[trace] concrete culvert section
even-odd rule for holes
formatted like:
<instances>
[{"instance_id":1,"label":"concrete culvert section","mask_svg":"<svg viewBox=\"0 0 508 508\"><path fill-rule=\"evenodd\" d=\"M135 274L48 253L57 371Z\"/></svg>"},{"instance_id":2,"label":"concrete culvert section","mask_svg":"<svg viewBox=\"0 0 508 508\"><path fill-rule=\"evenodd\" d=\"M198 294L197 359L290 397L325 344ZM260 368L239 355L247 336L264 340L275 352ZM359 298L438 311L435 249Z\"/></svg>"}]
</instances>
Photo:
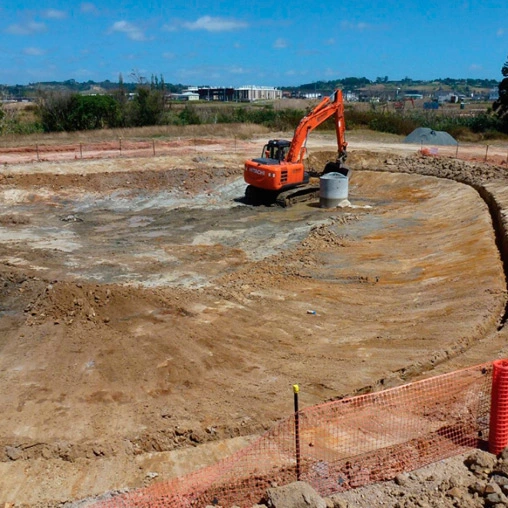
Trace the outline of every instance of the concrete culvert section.
<instances>
[{"instance_id":1,"label":"concrete culvert section","mask_svg":"<svg viewBox=\"0 0 508 508\"><path fill-rule=\"evenodd\" d=\"M186 472L231 449L226 439L258 435L292 410L292 384L299 382L303 407L380 385L397 385L458 354L495 331L505 310L505 280L488 208L474 188L453 181L421 175L356 170L349 184L350 209L320 209L319 203L299 204L289 209L244 206L235 201L243 191L237 161L199 161L203 169L167 169L168 161L161 158L159 168L153 167L143 181L143 171L119 171L96 179L81 161L81 175L53 175L20 174L0 180L0 257L2 264L0 387L3 415L0 437L0 490L6 502L55 504L122 488L133 488ZM205 447L190 459L183 451L200 444Z\"/></svg>"}]
</instances>

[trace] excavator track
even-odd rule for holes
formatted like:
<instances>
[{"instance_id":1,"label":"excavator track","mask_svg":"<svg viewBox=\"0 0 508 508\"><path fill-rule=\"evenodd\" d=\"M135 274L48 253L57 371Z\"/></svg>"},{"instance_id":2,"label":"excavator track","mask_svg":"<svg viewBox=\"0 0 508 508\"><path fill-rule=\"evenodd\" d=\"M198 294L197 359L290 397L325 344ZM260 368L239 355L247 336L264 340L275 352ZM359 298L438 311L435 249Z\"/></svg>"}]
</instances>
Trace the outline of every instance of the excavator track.
<instances>
[{"instance_id":1,"label":"excavator track","mask_svg":"<svg viewBox=\"0 0 508 508\"><path fill-rule=\"evenodd\" d=\"M261 205L268 206L275 205L286 208L298 203L315 199L319 199L319 185L311 184L303 186L297 187L280 192L268 191L251 186L247 186L245 193L245 202L251 205L257 206Z\"/></svg>"},{"instance_id":2,"label":"excavator track","mask_svg":"<svg viewBox=\"0 0 508 508\"><path fill-rule=\"evenodd\" d=\"M274 191L270 191L263 189L248 185L245 191L245 202L250 205L257 206L262 205L267 206L274 205L277 195Z\"/></svg>"},{"instance_id":3,"label":"excavator track","mask_svg":"<svg viewBox=\"0 0 508 508\"><path fill-rule=\"evenodd\" d=\"M304 186L295 188L282 192L278 194L275 202L278 206L285 207L289 207L299 202L314 200L319 198L320 189L319 186L313 185L308 185Z\"/></svg>"}]
</instances>

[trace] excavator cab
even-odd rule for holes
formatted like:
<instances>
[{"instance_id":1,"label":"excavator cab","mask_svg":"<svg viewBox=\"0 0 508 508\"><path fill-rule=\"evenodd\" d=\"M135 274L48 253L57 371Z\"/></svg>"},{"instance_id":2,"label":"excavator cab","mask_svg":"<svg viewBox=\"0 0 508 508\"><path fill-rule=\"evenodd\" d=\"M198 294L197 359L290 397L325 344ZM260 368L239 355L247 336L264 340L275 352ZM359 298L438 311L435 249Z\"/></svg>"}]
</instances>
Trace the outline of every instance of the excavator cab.
<instances>
[{"instance_id":1,"label":"excavator cab","mask_svg":"<svg viewBox=\"0 0 508 508\"><path fill-rule=\"evenodd\" d=\"M286 159L288 153L290 148L291 142L287 140L269 140L267 144L263 148L261 158L257 159L253 160L262 164L274 165L272 164L280 164L280 162Z\"/></svg>"}]
</instances>

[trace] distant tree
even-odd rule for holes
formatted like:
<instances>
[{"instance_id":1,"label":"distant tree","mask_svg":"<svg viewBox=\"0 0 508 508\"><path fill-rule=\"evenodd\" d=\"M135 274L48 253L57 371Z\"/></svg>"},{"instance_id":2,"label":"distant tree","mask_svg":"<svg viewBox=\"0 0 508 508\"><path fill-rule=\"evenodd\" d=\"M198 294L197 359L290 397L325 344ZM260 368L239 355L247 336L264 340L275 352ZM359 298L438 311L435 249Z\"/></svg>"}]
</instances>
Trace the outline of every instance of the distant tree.
<instances>
[{"instance_id":1,"label":"distant tree","mask_svg":"<svg viewBox=\"0 0 508 508\"><path fill-rule=\"evenodd\" d=\"M160 124L162 120L164 111L164 93L159 89L154 89L145 85L139 85L136 90L133 100L128 103L127 114L127 126L147 126Z\"/></svg>"},{"instance_id":2,"label":"distant tree","mask_svg":"<svg viewBox=\"0 0 508 508\"><path fill-rule=\"evenodd\" d=\"M340 81L344 88L350 89L354 89L365 86L371 83L371 82L368 78L364 77L360 78L352 77L347 77L341 80Z\"/></svg>"},{"instance_id":3,"label":"distant tree","mask_svg":"<svg viewBox=\"0 0 508 508\"><path fill-rule=\"evenodd\" d=\"M147 81L145 77L140 74L139 70L135 69L133 69L130 74L131 79L139 86L148 84L147 83Z\"/></svg>"},{"instance_id":4,"label":"distant tree","mask_svg":"<svg viewBox=\"0 0 508 508\"><path fill-rule=\"evenodd\" d=\"M118 126L120 122L120 110L118 102L112 97L107 95L85 96L75 93L63 91L40 92L38 100L38 112L43 129L47 132L87 130Z\"/></svg>"},{"instance_id":5,"label":"distant tree","mask_svg":"<svg viewBox=\"0 0 508 508\"><path fill-rule=\"evenodd\" d=\"M124 82L122 74L120 72L118 82L118 87L111 91L111 96L115 98L118 103L119 107L119 126L125 126L127 112L128 94Z\"/></svg>"},{"instance_id":6,"label":"distant tree","mask_svg":"<svg viewBox=\"0 0 508 508\"><path fill-rule=\"evenodd\" d=\"M0 134L3 134L5 130L5 124L4 120L5 118L5 114L2 103L0 103Z\"/></svg>"},{"instance_id":7,"label":"distant tree","mask_svg":"<svg viewBox=\"0 0 508 508\"><path fill-rule=\"evenodd\" d=\"M165 84L164 79L162 73L159 79L156 75L152 75L151 80L151 89L154 90L160 90L164 92L165 90Z\"/></svg>"},{"instance_id":8,"label":"distant tree","mask_svg":"<svg viewBox=\"0 0 508 508\"><path fill-rule=\"evenodd\" d=\"M508 59L503 66L501 72L504 78L499 85L499 98L495 101L493 105L493 109L496 113L498 117L504 124L508 130Z\"/></svg>"},{"instance_id":9,"label":"distant tree","mask_svg":"<svg viewBox=\"0 0 508 508\"><path fill-rule=\"evenodd\" d=\"M65 131L67 124L67 116L69 108L69 104L72 96L70 92L64 91L46 90L42 89L38 91L37 104L37 111L44 131L51 132Z\"/></svg>"},{"instance_id":10,"label":"distant tree","mask_svg":"<svg viewBox=\"0 0 508 508\"><path fill-rule=\"evenodd\" d=\"M113 97L106 95L86 96L75 94L71 98L68 107L65 130L70 131L99 129L107 127L117 127L120 123L120 111L119 104Z\"/></svg>"},{"instance_id":11,"label":"distant tree","mask_svg":"<svg viewBox=\"0 0 508 508\"><path fill-rule=\"evenodd\" d=\"M150 83L137 70L133 70L130 75L133 80L137 83L133 99L128 102L125 108L125 122L126 126L143 126L156 125L163 122L165 103L164 97L165 83L162 74L160 78L152 74Z\"/></svg>"},{"instance_id":12,"label":"distant tree","mask_svg":"<svg viewBox=\"0 0 508 508\"><path fill-rule=\"evenodd\" d=\"M201 124L201 120L195 109L191 106L186 105L182 111L178 115L183 125Z\"/></svg>"}]
</instances>

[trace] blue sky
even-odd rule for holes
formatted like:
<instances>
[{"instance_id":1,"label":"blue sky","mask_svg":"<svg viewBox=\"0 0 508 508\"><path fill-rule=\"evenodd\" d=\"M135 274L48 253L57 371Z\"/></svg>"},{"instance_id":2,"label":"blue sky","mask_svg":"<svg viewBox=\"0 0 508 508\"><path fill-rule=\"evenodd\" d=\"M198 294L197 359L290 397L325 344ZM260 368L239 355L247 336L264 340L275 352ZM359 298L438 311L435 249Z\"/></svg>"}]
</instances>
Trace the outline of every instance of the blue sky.
<instances>
[{"instance_id":1,"label":"blue sky","mask_svg":"<svg viewBox=\"0 0 508 508\"><path fill-rule=\"evenodd\" d=\"M26 84L32 82L74 79L78 81L117 81L120 74L129 83L133 73L150 79L152 75L162 75L166 82L192 85L235 86L248 85L286 86L349 77L366 77L372 80L386 76L391 80L407 77L427 80L439 77L503 79L500 70L508 55L508 0L375 1L361 0L322 3L314 1L218 0L214 2L198 0L91 1L79 2L64 0L2 1L0 5L0 84Z\"/></svg>"}]
</instances>

